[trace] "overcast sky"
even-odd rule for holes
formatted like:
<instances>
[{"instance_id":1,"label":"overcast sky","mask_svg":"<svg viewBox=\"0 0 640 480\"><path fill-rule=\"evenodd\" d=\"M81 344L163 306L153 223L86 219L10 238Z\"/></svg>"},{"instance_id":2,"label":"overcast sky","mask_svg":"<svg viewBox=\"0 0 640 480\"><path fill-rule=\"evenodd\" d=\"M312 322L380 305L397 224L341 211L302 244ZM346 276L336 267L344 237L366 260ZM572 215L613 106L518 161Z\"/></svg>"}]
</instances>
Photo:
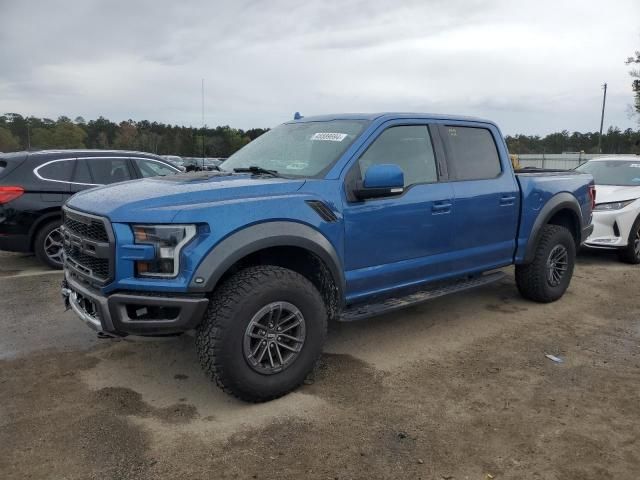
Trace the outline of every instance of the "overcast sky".
<instances>
[{"instance_id":1,"label":"overcast sky","mask_svg":"<svg viewBox=\"0 0 640 480\"><path fill-rule=\"evenodd\" d=\"M273 126L290 119L296 110L306 115L339 112L412 111L477 115L497 121L505 133L543 134L560 130L595 131L599 126L603 81L609 85L605 126L638 127L637 119L628 118L632 101L631 82L624 60L640 47L640 0L518 1L421 0L415 1L178 1L128 1L102 0L60 1L0 0L0 111L55 118L61 115L91 119L101 115L115 121L131 118L197 126L201 123L201 78L205 80L205 123L210 126L225 124L241 128Z\"/></svg>"}]
</instances>

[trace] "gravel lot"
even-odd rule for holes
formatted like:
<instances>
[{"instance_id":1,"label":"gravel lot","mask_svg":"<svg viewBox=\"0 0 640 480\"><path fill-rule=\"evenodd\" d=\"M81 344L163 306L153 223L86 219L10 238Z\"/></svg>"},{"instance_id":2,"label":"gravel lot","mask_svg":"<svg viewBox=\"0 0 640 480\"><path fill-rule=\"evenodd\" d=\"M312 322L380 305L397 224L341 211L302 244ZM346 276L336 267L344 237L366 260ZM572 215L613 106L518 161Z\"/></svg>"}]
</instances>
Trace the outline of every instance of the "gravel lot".
<instances>
[{"instance_id":1,"label":"gravel lot","mask_svg":"<svg viewBox=\"0 0 640 480\"><path fill-rule=\"evenodd\" d=\"M570 291L557 304L539 305L520 299L511 276L501 282L369 321L332 326L321 368L313 383L284 398L262 405L246 405L219 392L201 373L190 336L160 343L100 340L70 313L63 311L58 289L61 273L42 270L31 256L0 254L0 479L284 478L341 479L403 478L418 479L638 479L640 468L640 267L622 265L611 255L581 254ZM560 365L544 357L547 352L564 358Z\"/></svg>"}]
</instances>

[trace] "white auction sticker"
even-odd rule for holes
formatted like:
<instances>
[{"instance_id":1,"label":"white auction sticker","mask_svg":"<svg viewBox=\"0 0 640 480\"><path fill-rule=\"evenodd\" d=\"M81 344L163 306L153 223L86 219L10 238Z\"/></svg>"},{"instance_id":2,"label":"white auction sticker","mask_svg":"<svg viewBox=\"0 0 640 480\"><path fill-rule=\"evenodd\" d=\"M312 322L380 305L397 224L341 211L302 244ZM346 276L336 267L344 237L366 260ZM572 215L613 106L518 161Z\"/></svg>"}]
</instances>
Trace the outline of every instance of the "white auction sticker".
<instances>
[{"instance_id":1,"label":"white auction sticker","mask_svg":"<svg viewBox=\"0 0 640 480\"><path fill-rule=\"evenodd\" d=\"M331 141L340 142L344 140L347 136L347 134L341 133L319 132L312 135L310 139L320 141Z\"/></svg>"}]
</instances>

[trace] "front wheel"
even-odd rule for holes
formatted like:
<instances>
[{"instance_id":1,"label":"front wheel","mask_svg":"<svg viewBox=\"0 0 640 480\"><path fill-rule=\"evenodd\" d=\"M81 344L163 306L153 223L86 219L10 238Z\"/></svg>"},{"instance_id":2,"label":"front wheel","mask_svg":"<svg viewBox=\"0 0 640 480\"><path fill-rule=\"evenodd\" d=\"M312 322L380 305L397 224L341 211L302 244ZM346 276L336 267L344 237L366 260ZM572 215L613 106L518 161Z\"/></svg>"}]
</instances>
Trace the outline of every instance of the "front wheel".
<instances>
[{"instance_id":1,"label":"front wheel","mask_svg":"<svg viewBox=\"0 0 640 480\"><path fill-rule=\"evenodd\" d=\"M245 269L232 276L214 293L202 323L198 330L196 342L201 365L222 390L246 401L255 402L267 401L284 395L299 386L313 369L321 354L327 331L327 313L321 295L311 282L296 272L276 266L258 266Z\"/></svg>"},{"instance_id":2,"label":"front wheel","mask_svg":"<svg viewBox=\"0 0 640 480\"><path fill-rule=\"evenodd\" d=\"M556 225L544 225L536 249L533 261L525 265L516 265L515 272L516 284L521 295L526 298L537 302L546 303L552 302L562 297L569 285L572 277L575 263L576 249L573 237L567 228Z\"/></svg>"},{"instance_id":3,"label":"front wheel","mask_svg":"<svg viewBox=\"0 0 640 480\"><path fill-rule=\"evenodd\" d=\"M640 264L640 217L637 218L632 227L629 236L627 246L618 252L619 258L623 262L631 264Z\"/></svg>"}]
</instances>

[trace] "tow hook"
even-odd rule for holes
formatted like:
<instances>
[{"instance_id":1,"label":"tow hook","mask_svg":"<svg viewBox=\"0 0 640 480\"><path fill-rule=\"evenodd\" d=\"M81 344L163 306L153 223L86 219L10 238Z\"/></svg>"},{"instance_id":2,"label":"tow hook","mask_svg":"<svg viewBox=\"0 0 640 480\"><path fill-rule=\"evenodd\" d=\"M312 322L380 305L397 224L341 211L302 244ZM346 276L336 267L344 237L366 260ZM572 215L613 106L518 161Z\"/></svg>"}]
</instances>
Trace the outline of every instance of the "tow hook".
<instances>
[{"instance_id":1,"label":"tow hook","mask_svg":"<svg viewBox=\"0 0 640 480\"><path fill-rule=\"evenodd\" d=\"M61 295L62 295L65 307L65 311L67 311L71 309L70 301L69 299L71 294L71 290L68 288L68 284L66 280L67 279L63 279L61 286Z\"/></svg>"}]
</instances>

